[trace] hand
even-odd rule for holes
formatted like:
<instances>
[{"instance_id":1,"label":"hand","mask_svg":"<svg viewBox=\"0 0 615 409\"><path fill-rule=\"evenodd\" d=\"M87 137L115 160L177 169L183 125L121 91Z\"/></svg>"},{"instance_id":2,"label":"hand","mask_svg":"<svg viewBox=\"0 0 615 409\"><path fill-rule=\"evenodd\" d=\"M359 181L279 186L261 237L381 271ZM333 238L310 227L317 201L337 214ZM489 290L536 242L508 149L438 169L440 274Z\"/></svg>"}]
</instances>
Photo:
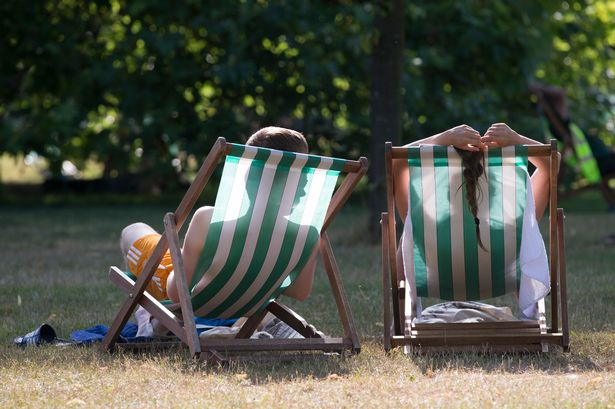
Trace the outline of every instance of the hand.
<instances>
[{"instance_id":1,"label":"hand","mask_svg":"<svg viewBox=\"0 0 615 409\"><path fill-rule=\"evenodd\" d=\"M460 125L443 132L438 137L437 143L443 145L451 145L460 149L470 151L480 151L486 149L486 145L481 140L480 133L471 127L464 124L465 125Z\"/></svg>"},{"instance_id":2,"label":"hand","mask_svg":"<svg viewBox=\"0 0 615 409\"><path fill-rule=\"evenodd\" d=\"M504 147L524 143L523 138L519 134L504 123L495 123L497 124L492 124L485 134L481 139L481 142L488 147Z\"/></svg>"}]
</instances>

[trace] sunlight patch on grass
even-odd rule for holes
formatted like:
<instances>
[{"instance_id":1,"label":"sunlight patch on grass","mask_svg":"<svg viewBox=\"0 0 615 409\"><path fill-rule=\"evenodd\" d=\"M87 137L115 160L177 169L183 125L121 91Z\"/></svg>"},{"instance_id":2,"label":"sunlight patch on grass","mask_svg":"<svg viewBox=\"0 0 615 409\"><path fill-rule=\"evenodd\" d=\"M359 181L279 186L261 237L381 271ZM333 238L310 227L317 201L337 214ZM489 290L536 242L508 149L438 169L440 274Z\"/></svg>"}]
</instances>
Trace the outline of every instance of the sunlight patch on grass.
<instances>
[{"instance_id":1,"label":"sunlight patch on grass","mask_svg":"<svg viewBox=\"0 0 615 409\"><path fill-rule=\"evenodd\" d=\"M5 183L20 183L33 184L42 183L44 179L43 173L47 168L47 164L45 160L41 158L30 158L26 159L23 155L12 156L5 153L0 156L0 184Z\"/></svg>"}]
</instances>

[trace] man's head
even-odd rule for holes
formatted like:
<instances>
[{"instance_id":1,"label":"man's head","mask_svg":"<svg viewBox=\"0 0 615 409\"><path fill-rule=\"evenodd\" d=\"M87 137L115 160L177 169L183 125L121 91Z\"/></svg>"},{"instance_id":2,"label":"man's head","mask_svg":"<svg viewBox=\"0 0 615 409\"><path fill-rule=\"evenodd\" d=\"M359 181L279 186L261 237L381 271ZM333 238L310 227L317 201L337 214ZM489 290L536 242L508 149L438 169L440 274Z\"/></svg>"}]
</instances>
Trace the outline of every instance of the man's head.
<instances>
[{"instance_id":1,"label":"man's head","mask_svg":"<svg viewBox=\"0 0 615 409\"><path fill-rule=\"evenodd\" d=\"M553 109L560 120L567 120L569 116L566 91L562 88L557 87L537 84L534 84L529 87L530 92L538 96L539 98L539 103L547 104Z\"/></svg>"},{"instance_id":2,"label":"man's head","mask_svg":"<svg viewBox=\"0 0 615 409\"><path fill-rule=\"evenodd\" d=\"M273 149L282 150L308 154L308 145L304 136L300 132L285 128L271 126L260 129L251 136L246 143L248 145Z\"/></svg>"}]
</instances>

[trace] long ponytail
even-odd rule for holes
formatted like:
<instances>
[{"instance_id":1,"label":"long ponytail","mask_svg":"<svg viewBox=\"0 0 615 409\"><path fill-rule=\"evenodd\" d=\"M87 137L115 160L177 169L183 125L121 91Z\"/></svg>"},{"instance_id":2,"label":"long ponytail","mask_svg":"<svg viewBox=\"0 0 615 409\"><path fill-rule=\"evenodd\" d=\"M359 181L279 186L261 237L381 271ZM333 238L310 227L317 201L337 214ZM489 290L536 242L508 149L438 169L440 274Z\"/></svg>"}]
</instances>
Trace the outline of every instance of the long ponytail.
<instances>
[{"instance_id":1,"label":"long ponytail","mask_svg":"<svg viewBox=\"0 0 615 409\"><path fill-rule=\"evenodd\" d=\"M480 248L487 251L482 242L479 228L480 220L477 215L478 211L478 203L479 197L482 193L479 186L478 181L484 172L484 156L482 152L474 152L455 148L462 160L463 166L463 173L464 183L466 187L466 199L471 212L474 217L476 237Z\"/></svg>"}]
</instances>

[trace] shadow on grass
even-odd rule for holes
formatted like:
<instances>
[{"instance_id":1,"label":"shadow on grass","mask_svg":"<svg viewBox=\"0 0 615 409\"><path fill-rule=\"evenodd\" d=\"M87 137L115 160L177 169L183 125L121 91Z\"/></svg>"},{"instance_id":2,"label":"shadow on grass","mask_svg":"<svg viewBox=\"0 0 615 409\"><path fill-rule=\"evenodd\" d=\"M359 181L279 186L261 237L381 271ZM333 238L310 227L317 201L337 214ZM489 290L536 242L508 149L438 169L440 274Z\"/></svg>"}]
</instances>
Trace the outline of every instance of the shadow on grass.
<instances>
[{"instance_id":1,"label":"shadow on grass","mask_svg":"<svg viewBox=\"0 0 615 409\"><path fill-rule=\"evenodd\" d=\"M301 356L296 354L293 356L275 356L271 355L267 358L263 357L244 361L233 361L226 365L219 367L218 370L229 371L246 377L253 384L294 380L317 379L325 379L334 376L339 376L348 375L350 371L348 364L348 358L337 355L313 354L301 354ZM207 370L212 370L210 365Z\"/></svg>"},{"instance_id":2,"label":"shadow on grass","mask_svg":"<svg viewBox=\"0 0 615 409\"><path fill-rule=\"evenodd\" d=\"M186 374L194 373L216 375L236 376L249 381L253 384L294 380L319 379L350 374L349 363L356 355L344 354L344 355L313 352L288 353L272 352L252 352L240 353L231 357L228 361L221 363L207 361L204 354L199 360L191 357L187 348L183 346L178 346L156 351L135 351L125 350L112 353L101 350L99 345L84 348L93 349L92 358L95 362L100 359L117 363L136 361L161 361L170 360L175 368Z\"/></svg>"},{"instance_id":3,"label":"shadow on grass","mask_svg":"<svg viewBox=\"0 0 615 409\"><path fill-rule=\"evenodd\" d=\"M549 373L562 373L592 371L598 371L603 369L600 365L596 364L591 357L575 354L566 354L558 350L544 354L532 353L486 353L476 352L454 353L445 352L416 355L411 358L423 374L428 375L433 372L444 370L456 370L479 371L487 373L509 373L514 374L525 373L529 371L537 371Z\"/></svg>"},{"instance_id":4,"label":"shadow on grass","mask_svg":"<svg viewBox=\"0 0 615 409\"><path fill-rule=\"evenodd\" d=\"M207 356L203 354L199 359L192 358L186 347L179 346L157 351L133 351L125 350L118 353L106 354L110 357L115 357L121 361L122 359L145 361L149 360L170 359L180 368L183 373L202 373L216 375L226 374L237 375L250 379L252 383L263 382L275 382L310 378L315 379L326 378L332 375L343 375L349 373L348 362L355 356L347 354L343 355L314 352L283 353L277 352L252 352L238 353L225 362L220 363L207 360ZM106 353L100 349L101 354Z\"/></svg>"},{"instance_id":5,"label":"shadow on grass","mask_svg":"<svg viewBox=\"0 0 615 409\"><path fill-rule=\"evenodd\" d=\"M610 371L614 369L615 359L615 353L612 347L615 342L615 333L583 333L572 337L571 352L565 354L560 347L549 346L549 353L499 353L484 351L454 353L450 352L430 352L408 356L424 375L437 371L446 370L462 370L473 371L477 370L488 373L525 373L529 371L536 371L548 373L572 373L590 371Z\"/></svg>"},{"instance_id":6,"label":"shadow on grass","mask_svg":"<svg viewBox=\"0 0 615 409\"><path fill-rule=\"evenodd\" d=\"M99 372L114 368L125 369L153 365L168 372L171 377L173 373L192 375L209 375L235 378L240 382L245 381L254 385L259 384L293 381L303 381L307 379L325 379L349 374L349 358L331 355L302 354L302 356L260 356L248 355L243 357L244 360L236 360L221 364L217 364L191 358L186 347L172 348L156 352L142 352L120 351L111 354L101 350L100 344L85 346L56 347L50 346L21 348L12 346L0 348L0 359L4 364L0 366L22 366L26 361L26 366L36 365L42 370L46 368L61 368L68 370Z\"/></svg>"}]
</instances>

